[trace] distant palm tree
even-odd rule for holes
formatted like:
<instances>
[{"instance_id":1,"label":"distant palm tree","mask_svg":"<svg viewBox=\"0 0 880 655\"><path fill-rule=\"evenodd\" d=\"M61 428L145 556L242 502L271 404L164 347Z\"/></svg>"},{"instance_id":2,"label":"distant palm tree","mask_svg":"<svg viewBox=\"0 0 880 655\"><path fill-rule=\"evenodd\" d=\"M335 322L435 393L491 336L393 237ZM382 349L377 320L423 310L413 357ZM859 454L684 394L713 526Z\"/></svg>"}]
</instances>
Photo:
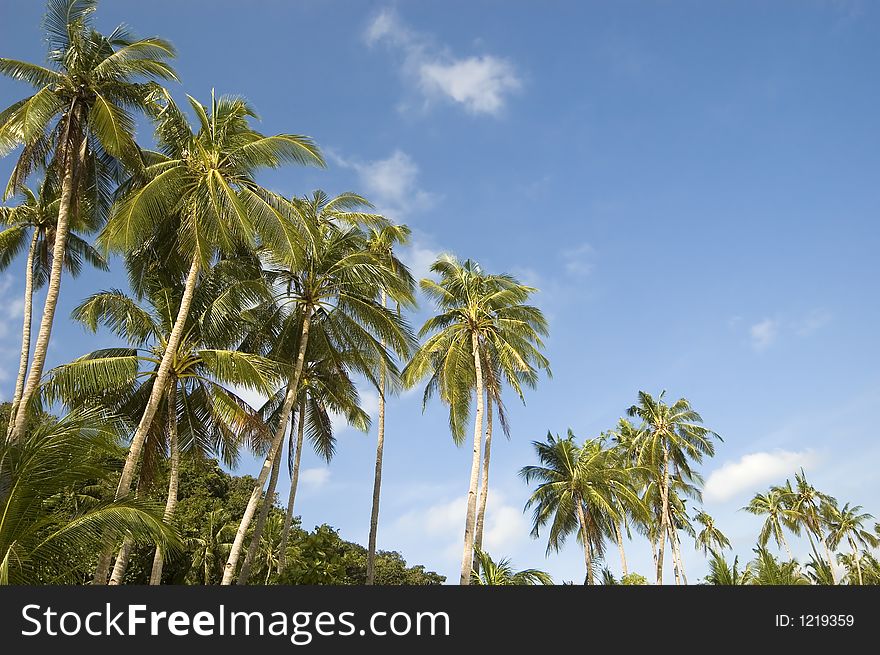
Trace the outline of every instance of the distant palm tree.
<instances>
[{"instance_id":1,"label":"distant palm tree","mask_svg":"<svg viewBox=\"0 0 880 655\"><path fill-rule=\"evenodd\" d=\"M473 564L483 431L485 380L483 354L487 351L497 353L499 368L504 371L528 372L534 362L545 361L539 350L542 346L541 337L546 334L546 322L540 310L524 303L537 290L521 284L511 276L486 274L473 260L461 262L451 255L442 255L432 264L431 271L440 276L440 282L424 278L420 284L422 291L435 302L439 313L426 321L418 335L429 337L413 356L402 375L404 384L410 387L427 377L425 403L435 391L449 408L450 429L455 443L462 444L473 395L476 405L470 479L467 500L460 585L470 584Z\"/></svg>"},{"instance_id":2,"label":"distant palm tree","mask_svg":"<svg viewBox=\"0 0 880 655\"><path fill-rule=\"evenodd\" d=\"M749 504L741 509L757 516L766 516L757 543L764 548L772 535L778 546L784 548L790 561L794 558L785 537L784 528L796 533L799 529L796 511L791 508L789 502L791 497L788 491L782 487L771 487L769 491L765 494L758 493L750 500Z\"/></svg>"},{"instance_id":3,"label":"distant palm tree","mask_svg":"<svg viewBox=\"0 0 880 655\"><path fill-rule=\"evenodd\" d=\"M755 551L757 557L752 564L752 576L751 585L775 586L809 585L811 581L800 572L796 561L779 562L767 549L759 546Z\"/></svg>"},{"instance_id":4,"label":"distant palm tree","mask_svg":"<svg viewBox=\"0 0 880 655\"><path fill-rule=\"evenodd\" d=\"M529 585L553 585L552 577L545 572L535 569L528 569L514 572L509 559L505 558L495 562L485 551L475 551L475 558L480 562L480 569L472 572L471 585L489 585L493 586L510 585L524 586Z\"/></svg>"},{"instance_id":5,"label":"distant palm tree","mask_svg":"<svg viewBox=\"0 0 880 655\"><path fill-rule=\"evenodd\" d=\"M715 552L715 547L722 550L731 547L730 541L715 525L714 520L709 514L701 510L695 514L694 520L704 527L696 536L695 543L697 549L702 549L706 556L710 550Z\"/></svg>"},{"instance_id":6,"label":"distant palm tree","mask_svg":"<svg viewBox=\"0 0 880 655\"><path fill-rule=\"evenodd\" d=\"M834 498L824 493L819 491L808 482L802 469L795 477L795 488L792 492L785 495L790 510L795 514L797 522L805 529L814 554L818 560L819 555L813 538L814 534L818 542L822 544L832 578L836 585L836 577L834 569L834 563L825 533L826 522L822 512L822 506L827 503L837 503ZM792 486L787 481L788 489Z\"/></svg>"},{"instance_id":7,"label":"distant palm tree","mask_svg":"<svg viewBox=\"0 0 880 655\"><path fill-rule=\"evenodd\" d=\"M134 140L135 119L130 110L152 113L160 87L153 81L178 79L166 61L176 53L168 41L155 37L135 40L126 26L118 26L108 37L92 29L92 17L97 5L97 0L51 0L43 21L52 68L0 57L0 74L28 83L39 91L0 112L0 157L20 145L24 146L14 169L5 198L22 187L33 168L47 168L61 183L47 292L30 370L23 388L11 435L15 439L22 438L27 408L41 381L57 304L71 223L90 189L95 208L106 211L111 199L111 179L118 176L120 162L135 170L143 166L139 149Z\"/></svg>"},{"instance_id":8,"label":"distant palm tree","mask_svg":"<svg viewBox=\"0 0 880 655\"><path fill-rule=\"evenodd\" d=\"M220 566L224 562L232 544L231 540L234 536L236 525L230 522L228 512L223 507L216 507L206 513L201 524L199 534L191 540L190 546L194 548L192 564L193 569L201 569L202 575L202 583L207 586L215 583L219 580Z\"/></svg>"},{"instance_id":9,"label":"distant palm tree","mask_svg":"<svg viewBox=\"0 0 880 655\"><path fill-rule=\"evenodd\" d=\"M36 192L23 185L18 188L18 194L22 196L22 202L16 206L0 208L0 225L9 226L0 233L0 270L6 269L20 252L27 246L24 281L23 322L19 369L11 405L12 417L16 414L24 389L30 354L33 305L33 292L47 283L50 276L60 201L56 184L47 175L39 185ZM78 210L71 219L65 251L64 269L75 278L80 274L84 261L101 270L108 270L107 261L77 232L88 234L96 229L96 212L90 210L89 202L84 201L79 204ZM14 426L14 421L10 421L6 432L10 436Z\"/></svg>"},{"instance_id":10,"label":"distant palm tree","mask_svg":"<svg viewBox=\"0 0 880 655\"><path fill-rule=\"evenodd\" d=\"M852 506L848 503L841 508L837 507L836 503L826 503L823 507L826 521L830 529L828 540L830 548L836 549L842 540L846 539L851 549L857 574L858 585L863 585L863 578L860 561L861 555L859 544L864 548L876 547L880 544L880 540L862 526L862 525L874 517L870 514L862 512L862 507L858 505Z\"/></svg>"}]
</instances>

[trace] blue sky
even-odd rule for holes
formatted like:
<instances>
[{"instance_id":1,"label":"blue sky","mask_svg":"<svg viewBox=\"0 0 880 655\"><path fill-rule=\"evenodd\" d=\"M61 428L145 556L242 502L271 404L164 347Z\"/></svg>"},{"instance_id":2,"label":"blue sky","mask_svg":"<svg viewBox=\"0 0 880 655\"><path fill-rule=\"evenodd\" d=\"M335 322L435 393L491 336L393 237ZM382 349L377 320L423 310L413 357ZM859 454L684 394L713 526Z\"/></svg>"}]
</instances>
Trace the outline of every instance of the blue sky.
<instances>
[{"instance_id":1,"label":"blue sky","mask_svg":"<svg viewBox=\"0 0 880 655\"><path fill-rule=\"evenodd\" d=\"M582 558L575 542L545 560L543 541L532 541L523 505L529 493L516 472L533 461L530 441L571 427L582 438L612 427L641 390L687 398L724 440L704 467L707 508L744 558L748 558L761 522L737 510L752 494L804 467L817 487L880 514L875 411L880 397L877 301L880 194L880 96L876 76L880 5L858 1L758 2L357 3L261 1L103 2L98 19L103 30L125 21L141 35L160 34L177 45L182 84L172 89L205 100L211 92L243 94L259 109L263 132L295 131L313 136L329 156L327 171L289 168L262 176L266 185L287 195L319 189L362 192L387 214L414 227L415 241L404 256L419 275L442 250L476 259L488 270L509 272L542 289L536 300L551 321L547 351L555 376L528 395L526 408L509 398L512 439L495 439L487 539L492 555L512 557L515 565L547 569L558 580L583 580ZM420 392L390 402L379 545L456 579L471 451L453 445L442 406L433 405L422 415ZM338 455L328 470L309 452L297 510L307 528L326 521L354 541L367 542L375 437L342 429ZM95 290L125 284L121 267L65 281L48 364L57 364L109 342L65 321L72 307ZM0 397L10 397L18 355L22 261L0 275ZM0 56L43 61L39 27L42 3L0 1ZM650 575L650 547L639 538L627 547L631 570ZM682 550L690 579L701 577L706 564L686 537ZM0 79L0 105L7 106L28 92L22 84ZM0 162L0 178L12 170L9 158ZM608 565L618 572L615 549L609 549ZM375 409L375 394L363 394L368 409ZM258 465L249 460L240 471L255 473ZM411 319L419 326L427 308Z\"/></svg>"}]
</instances>

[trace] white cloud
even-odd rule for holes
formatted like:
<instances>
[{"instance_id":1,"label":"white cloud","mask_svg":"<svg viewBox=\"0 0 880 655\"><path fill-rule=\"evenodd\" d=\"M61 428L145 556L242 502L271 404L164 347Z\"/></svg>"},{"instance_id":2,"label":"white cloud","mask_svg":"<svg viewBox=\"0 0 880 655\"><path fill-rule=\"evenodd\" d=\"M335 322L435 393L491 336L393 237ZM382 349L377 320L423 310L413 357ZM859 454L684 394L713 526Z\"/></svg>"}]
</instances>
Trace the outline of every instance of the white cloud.
<instances>
[{"instance_id":1,"label":"white cloud","mask_svg":"<svg viewBox=\"0 0 880 655\"><path fill-rule=\"evenodd\" d=\"M339 166L355 171L363 191L376 206L376 210L389 218L403 222L410 214L431 208L437 200L438 196L419 187L418 180L420 170L416 162L406 153L398 149L382 160L362 161L346 157L334 151L328 151L329 157Z\"/></svg>"},{"instance_id":2,"label":"white cloud","mask_svg":"<svg viewBox=\"0 0 880 655\"><path fill-rule=\"evenodd\" d=\"M384 9L370 22L364 36L368 45L383 43L403 54L402 69L405 76L413 81L426 103L438 98L456 103L472 114L497 115L503 110L508 96L522 87L522 83L512 63L503 58L488 54L466 57L454 57L447 48L436 44L431 36L414 31L402 22L393 10Z\"/></svg>"},{"instance_id":3,"label":"white cloud","mask_svg":"<svg viewBox=\"0 0 880 655\"><path fill-rule=\"evenodd\" d=\"M325 486L329 481L331 473L329 468L325 467L318 467L314 468L308 468L301 471L299 475L299 483L310 490L315 491Z\"/></svg>"},{"instance_id":4,"label":"white cloud","mask_svg":"<svg viewBox=\"0 0 880 655\"><path fill-rule=\"evenodd\" d=\"M400 257L410 270L411 273L417 282L423 278L430 277L431 275L430 267L442 253L442 251L424 244L421 239L416 238L406 247L401 249L400 253Z\"/></svg>"},{"instance_id":5,"label":"white cloud","mask_svg":"<svg viewBox=\"0 0 880 655\"><path fill-rule=\"evenodd\" d=\"M797 335L803 337L808 336L826 326L833 319L832 315L829 311L822 309L815 309L809 313L806 317L795 323L794 328Z\"/></svg>"},{"instance_id":6,"label":"white cloud","mask_svg":"<svg viewBox=\"0 0 880 655\"><path fill-rule=\"evenodd\" d=\"M566 271L572 275L581 276L585 276L591 273L594 267L595 249L588 243L582 243L581 245L567 249L562 253L562 257Z\"/></svg>"},{"instance_id":7,"label":"white cloud","mask_svg":"<svg viewBox=\"0 0 880 655\"><path fill-rule=\"evenodd\" d=\"M745 455L738 460L727 462L710 473L704 485L704 497L707 501L724 502L744 492L750 495L761 491L761 486L770 483L781 483L784 478L792 476L799 468L810 469L818 463L818 456L812 450L797 451L776 450L771 452L758 452Z\"/></svg>"},{"instance_id":8,"label":"white cloud","mask_svg":"<svg viewBox=\"0 0 880 655\"><path fill-rule=\"evenodd\" d=\"M779 331L779 322L774 319L767 318L753 325L749 328L749 332L752 342L753 347L759 351L765 350L777 339Z\"/></svg>"}]
</instances>

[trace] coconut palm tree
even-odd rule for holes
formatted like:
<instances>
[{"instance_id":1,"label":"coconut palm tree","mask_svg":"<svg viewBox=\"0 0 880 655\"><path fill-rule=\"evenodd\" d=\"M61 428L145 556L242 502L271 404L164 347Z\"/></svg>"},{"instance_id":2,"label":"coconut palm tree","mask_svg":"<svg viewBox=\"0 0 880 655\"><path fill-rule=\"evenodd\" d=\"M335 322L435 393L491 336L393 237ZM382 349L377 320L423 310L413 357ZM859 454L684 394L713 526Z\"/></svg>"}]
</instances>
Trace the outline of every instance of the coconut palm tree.
<instances>
[{"instance_id":1,"label":"coconut palm tree","mask_svg":"<svg viewBox=\"0 0 880 655\"><path fill-rule=\"evenodd\" d=\"M553 585L552 578L546 572L535 569L529 569L514 571L509 558L504 558L495 562L487 552L480 550L475 552L475 557L480 563L479 571L475 568L472 574L471 584L478 585L504 586L511 585L521 586L542 585Z\"/></svg>"},{"instance_id":2,"label":"coconut palm tree","mask_svg":"<svg viewBox=\"0 0 880 655\"><path fill-rule=\"evenodd\" d=\"M828 544L831 549L836 549L842 540L846 539L850 547L856 569L858 584L863 585L863 578L860 561L861 555L859 544L864 548L880 546L880 540L862 526L874 516L862 511L862 506L846 504L840 509L835 503L826 502L823 507L824 518L830 530L828 538Z\"/></svg>"},{"instance_id":3,"label":"coconut palm tree","mask_svg":"<svg viewBox=\"0 0 880 655\"><path fill-rule=\"evenodd\" d=\"M175 55L172 46L161 38L135 39L124 25L105 36L92 28L92 17L97 5L97 0L49 0L43 24L49 49L49 67L0 57L0 74L33 85L37 92L0 112L0 157L17 146L24 145L4 196L9 196L20 188L34 167L49 168L53 178L61 180L47 292L31 365L15 416L12 438L20 439L24 428L26 409L41 380L57 304L72 218L90 189L97 208L106 209L110 199L110 182L120 162L134 169L141 167L140 153L133 136L135 123L132 111L150 112L159 87L154 80L173 80L177 77L166 61Z\"/></svg>"},{"instance_id":4,"label":"coconut palm tree","mask_svg":"<svg viewBox=\"0 0 880 655\"><path fill-rule=\"evenodd\" d=\"M677 583L686 582L681 559L678 537L673 520L670 499L674 479L678 478L687 483L701 481L698 473L692 469L691 463L701 463L703 456L714 456L713 438L721 439L718 434L702 425L702 418L691 406L688 400L682 398L668 406L663 400L664 392L656 399L644 391L639 391L639 402L628 410L628 416L639 418L642 422L633 441L638 464L651 468L656 478L660 499L660 509L659 550L657 560L657 584L662 584L664 545L668 536L674 559Z\"/></svg>"},{"instance_id":5,"label":"coconut palm tree","mask_svg":"<svg viewBox=\"0 0 880 655\"><path fill-rule=\"evenodd\" d=\"M766 494L758 493L750 500L749 504L741 509L757 516L766 516L757 543L764 548L772 535L778 547L784 548L790 561L794 558L785 537L784 528L796 533L799 532L796 512L789 507L787 491L782 487L771 487Z\"/></svg>"},{"instance_id":6,"label":"coconut palm tree","mask_svg":"<svg viewBox=\"0 0 880 655\"><path fill-rule=\"evenodd\" d=\"M301 236L284 200L259 186L253 176L262 168L276 168L286 163L323 165L323 158L310 138L292 134L264 135L251 128L250 120L256 118L255 110L242 98L230 97L213 98L211 104L209 108L190 97L190 105L196 117L198 128L194 130L185 116L169 96L164 97L157 121L156 134L160 152L148 153L148 165L117 202L99 240L107 249L127 253L135 250L174 216L176 232L172 248L180 253L188 268L177 314L158 368L155 386L133 437L117 491L118 498L128 494L144 443L167 383L173 358L183 334L200 273L211 266L220 254L232 254L239 248L253 249L259 236L267 245L300 243ZM103 558L95 579L103 579L110 555Z\"/></svg>"},{"instance_id":7,"label":"coconut palm tree","mask_svg":"<svg viewBox=\"0 0 880 655\"><path fill-rule=\"evenodd\" d=\"M25 262L22 339L19 368L12 400L11 414L15 416L24 388L30 355L33 299L33 292L47 283L51 269L59 204L58 189L50 177L45 177L35 192L26 186L20 186L17 192L22 198L22 203L11 207L0 207L0 225L8 226L0 232L0 271L5 270L27 244L27 254ZM84 261L101 270L109 270L106 261L78 232L88 234L96 229L95 220L96 212L90 210L87 200L79 204L77 213L71 218L65 251L64 269L75 278L80 274ZM7 431L10 435L15 422L10 420Z\"/></svg>"},{"instance_id":8,"label":"coconut palm tree","mask_svg":"<svg viewBox=\"0 0 880 655\"><path fill-rule=\"evenodd\" d=\"M760 546L754 550L757 556L752 565L752 576L751 585L775 586L808 585L811 581L800 572L796 561L779 562L767 549Z\"/></svg>"},{"instance_id":9,"label":"coconut palm tree","mask_svg":"<svg viewBox=\"0 0 880 655\"><path fill-rule=\"evenodd\" d=\"M378 386L377 441L367 558L366 585L372 585L375 581L376 548L385 436L386 393L389 389L388 370L381 359L379 363ZM408 269L394 252L395 246L408 244L412 231L405 225L389 225L371 228L369 233L368 248L372 254L400 277L410 293L392 299L396 302L399 311L401 304L411 307L415 306L414 294L414 281ZM379 292L382 306L387 307L387 290L383 287ZM397 379L391 379L391 389L399 386Z\"/></svg>"},{"instance_id":10,"label":"coconut palm tree","mask_svg":"<svg viewBox=\"0 0 880 655\"><path fill-rule=\"evenodd\" d=\"M819 491L808 482L802 468L799 473L795 473L795 487L791 492L791 483L786 480L785 495L788 508L794 515L798 524L805 529L814 555L820 559L813 536L822 544L832 578L836 584L833 558L825 534L826 523L822 511L822 506L827 503L837 503L834 498L824 493Z\"/></svg>"},{"instance_id":11,"label":"coconut palm tree","mask_svg":"<svg viewBox=\"0 0 880 655\"><path fill-rule=\"evenodd\" d=\"M231 540L234 536L236 527L234 523L229 522L229 515L223 507L216 507L205 514L199 534L192 539L193 553L192 568L196 570L201 569L202 584L207 585L215 584L219 577L220 567L225 560L231 545Z\"/></svg>"},{"instance_id":12,"label":"coconut palm tree","mask_svg":"<svg viewBox=\"0 0 880 655\"><path fill-rule=\"evenodd\" d=\"M540 464L521 468L520 475L526 483L538 482L525 507L534 507L532 536L538 539L542 527L549 525L547 552L558 551L570 534L577 533L583 547L586 572L586 584L593 584L594 558L602 553L604 536L601 526L608 520L620 521L620 511L614 497L621 496L636 504L639 498L629 487L629 478L632 474L632 467L620 467L598 439L588 440L582 447L576 444L574 434L570 429L566 438L554 437L549 431L545 442L532 442Z\"/></svg>"},{"instance_id":13,"label":"coconut palm tree","mask_svg":"<svg viewBox=\"0 0 880 655\"><path fill-rule=\"evenodd\" d=\"M238 530L227 562L222 584L231 584L235 576L245 536L261 499L264 486L279 452L299 390L312 324L321 324L333 343L344 345L347 350L374 353L385 360L387 366L393 366L387 350L381 343L382 338L394 352L405 354L411 351L413 339L406 320L380 305L376 297L376 289L387 288L395 293L406 293L402 280L369 251L365 234L356 225L338 225L334 211L325 211L334 204L323 194L316 193L310 198L294 198L290 203L304 232L299 241L275 245L264 253L269 267L266 274L274 288L279 290L267 312L276 316L267 323L282 326L278 340L294 339L297 344L295 365L290 366L284 400L278 415L274 436Z\"/></svg>"},{"instance_id":14,"label":"coconut palm tree","mask_svg":"<svg viewBox=\"0 0 880 655\"><path fill-rule=\"evenodd\" d=\"M90 498L77 504L65 503L64 499L79 495L103 481L109 480L114 473L113 460L119 455L116 443L120 422L110 420L98 409L83 409L74 411L58 421L49 420L30 425L25 438L15 441L0 439L0 538L0 584L70 583L78 581L88 565L88 555L99 550L103 533L118 537L127 533L138 543L158 543L167 551L179 549L177 534L161 521L161 512L157 507L137 499L105 500Z\"/></svg>"},{"instance_id":15,"label":"coconut palm tree","mask_svg":"<svg viewBox=\"0 0 880 655\"><path fill-rule=\"evenodd\" d=\"M452 255L442 255L432 264L431 271L440 276L440 282L425 278L419 283L424 293L436 303L439 313L426 321L418 335L431 335L413 356L403 373L403 383L410 388L427 376L429 380L425 392L425 403L436 390L442 401L449 406L450 428L456 444L463 443L465 426L470 412L470 399L473 392L476 402L471 472L468 493L460 584L469 585L472 568L482 443L485 386L482 353L489 351L496 353L501 371L527 372L535 361L545 361L539 350L543 345L541 338L546 332L546 321L538 308L524 304L536 290L520 284L508 275L488 275L473 261L460 262ZM507 382L519 385L515 377Z\"/></svg>"},{"instance_id":16,"label":"coconut palm tree","mask_svg":"<svg viewBox=\"0 0 880 655\"><path fill-rule=\"evenodd\" d=\"M169 453L171 464L165 514L170 521L176 507L180 451L219 455L228 465L234 465L241 442L255 439L264 429L264 425L232 388L240 387L267 394L279 378L275 363L257 355L215 346L210 337L224 330L216 322L239 322L237 312L213 319L220 309L248 297L248 285L234 276L242 273L242 267L232 261L219 263L194 292L193 307L175 351L166 381L164 416L153 424L147 438L149 460L141 467L146 472L157 458L156 450ZM145 306L118 290L94 294L74 310L73 317L94 332L101 324L133 347L102 349L54 369L44 391L48 400L63 400L69 407L97 401L137 422L158 383L158 370L172 330L183 290L153 285L145 296ZM128 538L121 549L109 583L120 584L124 575L132 542ZM151 580L161 580L162 552L157 549Z\"/></svg>"},{"instance_id":17,"label":"coconut palm tree","mask_svg":"<svg viewBox=\"0 0 880 655\"><path fill-rule=\"evenodd\" d=\"M715 547L721 550L731 547L730 541L715 525L713 517L701 509L695 514L694 520L704 527L697 535L695 541L695 545L698 550L702 548L704 555L708 555L709 550L715 552Z\"/></svg>"},{"instance_id":18,"label":"coconut palm tree","mask_svg":"<svg viewBox=\"0 0 880 655\"><path fill-rule=\"evenodd\" d=\"M711 556L709 562L710 571L705 578L706 583L712 585L738 586L751 584L751 567L747 564L745 568L741 572L738 568L738 557L735 557L732 565L727 563L723 555L711 549Z\"/></svg>"}]
</instances>

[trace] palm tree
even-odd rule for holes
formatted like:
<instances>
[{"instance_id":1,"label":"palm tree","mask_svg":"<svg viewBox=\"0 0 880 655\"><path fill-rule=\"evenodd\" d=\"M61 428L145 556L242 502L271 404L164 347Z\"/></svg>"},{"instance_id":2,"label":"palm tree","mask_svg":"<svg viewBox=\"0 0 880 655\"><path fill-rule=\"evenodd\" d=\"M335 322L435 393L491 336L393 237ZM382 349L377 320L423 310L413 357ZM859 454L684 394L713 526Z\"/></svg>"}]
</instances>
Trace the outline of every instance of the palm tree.
<instances>
[{"instance_id":1,"label":"palm tree","mask_svg":"<svg viewBox=\"0 0 880 655\"><path fill-rule=\"evenodd\" d=\"M149 154L144 173L116 204L99 240L107 249L131 253L174 216L176 230L175 243L166 246L181 253L189 267L176 317L158 368L154 387L133 437L117 491L117 498L128 494L145 440L167 384L173 358L183 334L200 273L211 265L220 254L232 254L239 248L254 248L258 234L268 245L299 243L300 236L283 199L265 190L255 182L254 175L261 168L277 168L285 162L324 165L318 149L308 137L290 134L266 136L254 130L248 121L257 117L254 110L244 99L231 97L214 98L212 93L211 107L207 107L190 97L189 101L197 119L199 129L194 131L177 105L167 95L159 115L156 133L161 152ZM96 580L103 580L109 561L109 553L96 571Z\"/></svg>"},{"instance_id":2,"label":"palm tree","mask_svg":"<svg viewBox=\"0 0 880 655\"><path fill-rule=\"evenodd\" d=\"M793 513L798 523L805 529L814 554L818 560L819 555L814 542L813 535L822 544L834 584L836 583L833 558L825 534L826 523L821 509L823 504L837 502L834 498L819 491L808 482L802 468L795 476L795 490L785 492L789 510ZM787 489L791 489L790 483L786 481Z\"/></svg>"},{"instance_id":3,"label":"palm tree","mask_svg":"<svg viewBox=\"0 0 880 655\"><path fill-rule=\"evenodd\" d=\"M243 271L233 261L217 265L194 294L193 306L196 311L189 315L173 356L166 384L164 417L152 425L147 440L156 449L169 452L171 465L165 515L170 521L176 507L180 451L216 454L231 466L236 461L239 443L256 438L264 428L260 420L231 388L242 387L266 394L279 378L275 364L263 357L235 350L213 347L210 336L223 330L214 323L240 321L236 312L211 319L239 299L247 282L238 280L233 276ZM73 406L98 401L137 421L158 383L158 371L163 355L167 350L182 290L153 284L146 287L146 308L118 290L94 294L74 310L73 317L94 332L102 324L134 347L95 351L53 370L44 392L49 400L60 399ZM110 583L120 585L126 569L132 540L126 539L116 561ZM156 584L161 579L162 561L161 549L157 549L151 578ZM152 461L157 457L148 449Z\"/></svg>"},{"instance_id":4,"label":"palm tree","mask_svg":"<svg viewBox=\"0 0 880 655\"><path fill-rule=\"evenodd\" d=\"M825 503L823 508L825 515L825 519L830 529L828 543L831 549L836 549L842 540L846 539L851 549L857 574L858 585L863 585L863 578L860 561L861 555L859 544L864 548L875 547L880 544L880 540L862 525L874 517L870 514L862 512L862 506L846 504L840 509L833 503Z\"/></svg>"},{"instance_id":5,"label":"palm tree","mask_svg":"<svg viewBox=\"0 0 880 655\"><path fill-rule=\"evenodd\" d=\"M247 531L262 496L262 491L278 453L298 394L312 323L321 324L332 342L343 345L347 350L375 353L391 367L390 356L379 340L383 338L394 352L406 354L413 348L411 332L405 320L381 306L375 297L376 289L386 288L402 295L406 291L399 277L370 252L363 232L354 225L338 225L333 202L322 193L316 193L311 198L293 199L290 203L305 234L286 244L277 244L264 254L271 268L265 273L275 288L282 289L266 312L275 316L268 324L281 326L280 340L293 339L296 344L296 362L290 369L284 400L279 413L272 442L243 516L227 561L222 584L232 584Z\"/></svg>"},{"instance_id":6,"label":"palm tree","mask_svg":"<svg viewBox=\"0 0 880 655\"><path fill-rule=\"evenodd\" d=\"M771 487L766 494L757 493L751 500L748 505L741 509L757 516L766 516L765 520L758 538L758 544L764 548L772 535L778 547L783 547L788 555L788 560L792 560L793 556L784 534L784 527L794 532L799 531L796 512L789 507L787 491L782 487Z\"/></svg>"},{"instance_id":7,"label":"palm tree","mask_svg":"<svg viewBox=\"0 0 880 655\"><path fill-rule=\"evenodd\" d=\"M681 398L670 406L663 402L664 392L656 399L646 392L639 391L639 402L628 410L628 416L640 418L642 422L633 441L638 464L651 468L656 478L660 499L659 550L657 560L657 584L662 584L664 547L665 539L669 539L675 563L676 583L686 582L679 547L679 542L673 519L670 498L674 480L678 478L687 483L693 481L700 482L700 477L691 467L691 462L700 463L705 455L714 456L713 437L721 440L718 434L702 425L702 418L691 406L688 400Z\"/></svg>"},{"instance_id":8,"label":"palm tree","mask_svg":"<svg viewBox=\"0 0 880 655\"><path fill-rule=\"evenodd\" d=\"M157 543L167 550L178 550L180 545L176 533L163 523L158 508L137 499L105 500L90 498L76 505L64 501L94 488L95 483L109 480L115 471L112 462L118 454L116 445L118 422L110 421L97 409L75 410L58 421L40 421L35 428L31 422L26 438L15 441L0 439L0 533L0 584L70 583L78 581L88 565L89 555L100 549L102 534L117 536L128 534L138 543Z\"/></svg>"},{"instance_id":9,"label":"palm tree","mask_svg":"<svg viewBox=\"0 0 880 655\"><path fill-rule=\"evenodd\" d=\"M712 585L738 586L751 584L752 573L748 563L743 571L738 570L738 557L735 557L732 565L728 564L723 555L711 549L711 557L709 563L710 570L708 575L704 578L706 583Z\"/></svg>"},{"instance_id":10,"label":"palm tree","mask_svg":"<svg viewBox=\"0 0 880 655\"><path fill-rule=\"evenodd\" d=\"M621 561L623 579L629 574L623 541L624 531L630 539L630 520L644 532L651 522L651 512L639 494L646 487L648 470L633 466L634 462L631 445L636 431L633 425L625 419L620 419L616 430L600 436L603 445L610 439L609 455L620 468L632 467L627 487L628 494L615 493L614 500L618 508L619 520L608 521L607 529L617 544Z\"/></svg>"},{"instance_id":11,"label":"palm tree","mask_svg":"<svg viewBox=\"0 0 880 655\"><path fill-rule=\"evenodd\" d=\"M442 255L432 264L431 271L441 276L439 282L424 278L420 284L424 293L436 302L439 313L426 321L420 331L419 336L431 335L415 354L403 373L403 384L412 387L424 378L430 377L425 392L425 402L435 390L449 407L450 425L453 438L459 445L464 439L464 426L470 413L470 398L473 391L476 403L471 471L467 502L460 584L469 585L472 570L484 409L484 376L482 355L486 350L496 353L501 371L528 372L535 361L545 361L538 349L543 345L540 337L546 333L546 323L539 309L524 304L535 289L520 284L508 275L488 275L473 261L460 262L452 255Z\"/></svg>"},{"instance_id":12,"label":"palm tree","mask_svg":"<svg viewBox=\"0 0 880 655\"><path fill-rule=\"evenodd\" d=\"M57 187L49 177L45 177L35 192L23 185L17 189L23 200L19 205L11 207L0 207L0 223L9 226L0 233L0 270L6 269L27 244L27 255L25 264L22 338L19 369L11 405L11 414L15 416L24 388L30 355L33 297L33 293L47 282L52 263L52 254L56 233L59 200ZM101 270L108 270L107 263L101 256L78 232L94 232L96 212L88 210L88 203L82 202L76 214L71 218L65 253L64 267L74 278L80 274L83 260ZM10 421L6 433L11 434L15 421Z\"/></svg>"},{"instance_id":13,"label":"palm tree","mask_svg":"<svg viewBox=\"0 0 880 655\"><path fill-rule=\"evenodd\" d=\"M810 584L809 580L800 572L796 561L779 562L768 550L760 546L754 550L758 556L752 565L752 585L775 586L806 585Z\"/></svg>"},{"instance_id":14,"label":"palm tree","mask_svg":"<svg viewBox=\"0 0 880 655\"><path fill-rule=\"evenodd\" d=\"M386 367L380 359L379 364L377 425L377 442L367 559L366 584L371 586L375 581L376 548L385 434L386 393L389 381ZM373 254L391 270L399 276L409 290L408 294L394 298L399 309L401 304L414 307L414 281L408 269L397 257L394 252L395 245L405 245L409 242L411 234L409 227L402 225L387 225L380 228L371 228L369 235L368 247ZM387 300L387 290L383 287L380 291L381 305L386 308Z\"/></svg>"},{"instance_id":15,"label":"palm tree","mask_svg":"<svg viewBox=\"0 0 880 655\"><path fill-rule=\"evenodd\" d=\"M61 181L47 293L32 361L15 416L12 438L19 439L23 432L27 407L41 380L58 299L71 222L88 189L92 190L96 206L105 210L110 198L109 180L119 161L137 170L141 164L139 150L134 140L134 117L130 110L150 112L159 87L153 80L173 80L177 77L166 61L175 55L172 46L158 37L135 40L125 26L117 27L108 37L92 29L92 17L98 0L50 0L43 23L49 48L48 60L51 68L0 57L0 74L28 83L39 90L35 94L15 103L0 113L0 157L19 145L24 146L13 172L5 197L19 190L34 167L50 168L52 176Z\"/></svg>"},{"instance_id":16,"label":"palm tree","mask_svg":"<svg viewBox=\"0 0 880 655\"><path fill-rule=\"evenodd\" d=\"M634 503L638 502L637 496L629 487L629 478L632 474L632 467L620 467L598 440L589 440L580 448L576 443L574 433L570 429L566 438L554 437L549 431L545 442L532 442L541 465L524 467L519 474L528 483L535 481L539 483L527 502L526 508L534 507L532 537L539 538L541 528L549 524L547 552L558 551L572 532L577 533L583 547L586 572L586 584L593 584L594 555L602 553L604 535L601 526L607 520L620 521L619 507L614 499L619 495Z\"/></svg>"},{"instance_id":17,"label":"palm tree","mask_svg":"<svg viewBox=\"0 0 880 655\"><path fill-rule=\"evenodd\" d=\"M714 546L721 550L731 547L730 540L715 526L714 519L709 514L702 510L695 513L694 520L704 527L697 535L695 541L695 545L697 549L702 548L704 555L708 555L709 550L715 552Z\"/></svg>"},{"instance_id":18,"label":"palm tree","mask_svg":"<svg viewBox=\"0 0 880 655\"><path fill-rule=\"evenodd\" d=\"M236 525L229 522L229 515L223 507L215 507L205 515L199 534L192 539L193 552L192 569L201 569L202 577L202 583L207 586L215 583L220 566L225 559L232 544L230 540L234 535Z\"/></svg>"},{"instance_id":19,"label":"palm tree","mask_svg":"<svg viewBox=\"0 0 880 655\"><path fill-rule=\"evenodd\" d=\"M505 558L495 562L488 553L478 549L475 553L475 557L479 562L479 571L475 568L472 573L471 584L499 586L506 585L527 586L536 585L553 585L552 578L546 572L535 569L527 569L519 571L514 571L509 559Z\"/></svg>"}]
</instances>

